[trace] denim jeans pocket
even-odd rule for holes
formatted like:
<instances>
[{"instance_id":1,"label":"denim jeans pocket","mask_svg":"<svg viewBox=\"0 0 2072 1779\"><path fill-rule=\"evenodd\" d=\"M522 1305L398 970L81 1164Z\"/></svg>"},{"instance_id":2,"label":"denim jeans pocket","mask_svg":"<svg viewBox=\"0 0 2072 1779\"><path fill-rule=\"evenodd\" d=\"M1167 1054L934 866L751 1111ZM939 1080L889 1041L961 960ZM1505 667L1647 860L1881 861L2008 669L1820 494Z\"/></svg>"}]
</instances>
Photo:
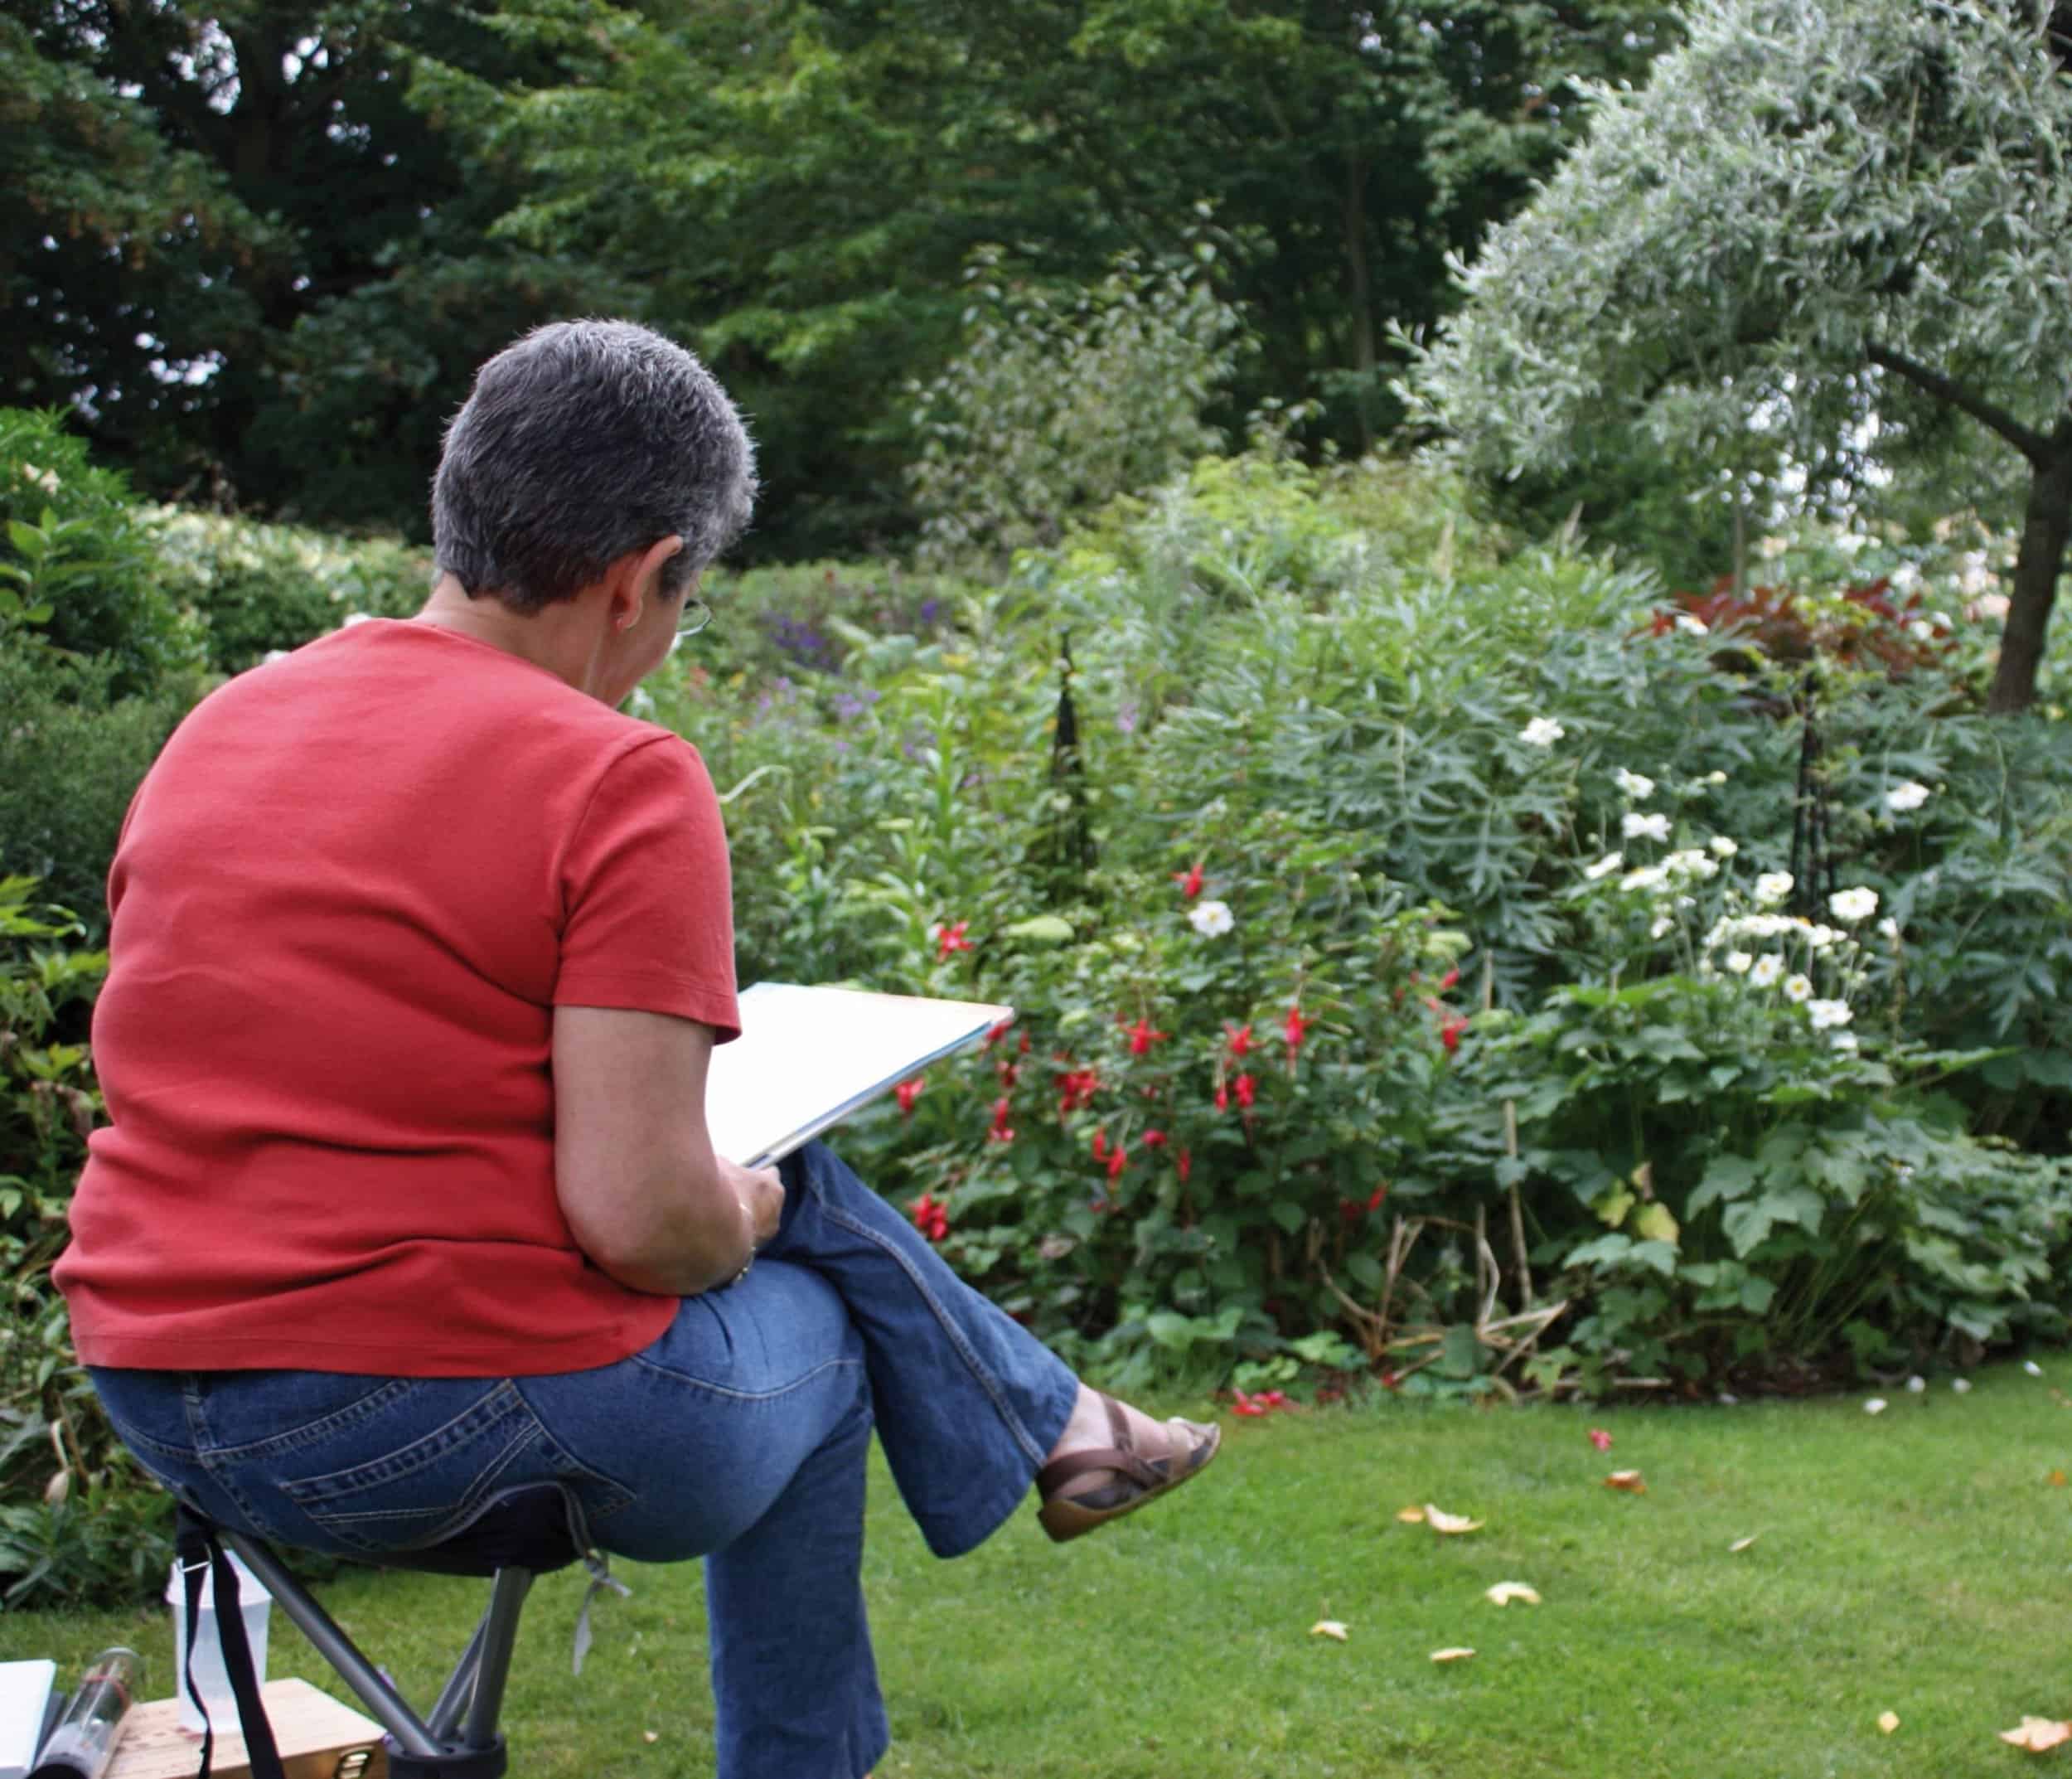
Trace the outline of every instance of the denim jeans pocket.
<instances>
[{"instance_id":1,"label":"denim jeans pocket","mask_svg":"<svg viewBox=\"0 0 2072 1779\"><path fill-rule=\"evenodd\" d=\"M274 1486L327 1538L343 1548L371 1555L429 1547L461 1530L500 1488L549 1476L563 1466L549 1439L511 1383L493 1384L472 1403L458 1406L443 1379L440 1384L408 1389L354 1428L351 1446L361 1457L349 1465L301 1476L282 1474L293 1466L273 1459ZM336 1443L327 1443L304 1454L317 1461L334 1461L342 1454Z\"/></svg>"}]
</instances>

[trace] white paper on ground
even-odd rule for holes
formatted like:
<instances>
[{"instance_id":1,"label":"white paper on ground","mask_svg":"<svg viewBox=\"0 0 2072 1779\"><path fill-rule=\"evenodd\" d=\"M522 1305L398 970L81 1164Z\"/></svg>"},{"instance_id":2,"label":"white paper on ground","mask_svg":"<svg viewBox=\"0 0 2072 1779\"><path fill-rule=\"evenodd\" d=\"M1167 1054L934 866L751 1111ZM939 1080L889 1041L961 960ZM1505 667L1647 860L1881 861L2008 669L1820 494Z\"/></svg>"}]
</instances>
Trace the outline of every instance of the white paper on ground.
<instances>
[{"instance_id":1,"label":"white paper on ground","mask_svg":"<svg viewBox=\"0 0 2072 1779\"><path fill-rule=\"evenodd\" d=\"M54 1660L36 1659L0 1662L0 1779L17 1779L35 1767L57 1667Z\"/></svg>"},{"instance_id":2,"label":"white paper on ground","mask_svg":"<svg viewBox=\"0 0 2072 1779\"><path fill-rule=\"evenodd\" d=\"M708 1079L706 1120L716 1152L743 1166L765 1166L788 1154L924 1067L979 1040L992 1026L1014 1016L1009 1006L882 994L840 988L762 982L739 995L742 1036L713 1050Z\"/></svg>"}]
</instances>

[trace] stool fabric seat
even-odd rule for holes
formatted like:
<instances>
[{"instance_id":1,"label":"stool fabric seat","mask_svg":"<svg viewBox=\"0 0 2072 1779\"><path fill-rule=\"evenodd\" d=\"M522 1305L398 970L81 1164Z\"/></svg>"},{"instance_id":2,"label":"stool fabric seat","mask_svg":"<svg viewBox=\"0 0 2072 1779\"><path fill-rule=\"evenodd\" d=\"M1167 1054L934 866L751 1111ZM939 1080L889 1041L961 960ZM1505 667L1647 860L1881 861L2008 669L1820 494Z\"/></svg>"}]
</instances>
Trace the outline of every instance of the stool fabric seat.
<instances>
[{"instance_id":1,"label":"stool fabric seat","mask_svg":"<svg viewBox=\"0 0 2072 1779\"><path fill-rule=\"evenodd\" d=\"M558 1483L525 1485L489 1497L477 1516L457 1532L427 1549L388 1554L379 1559L378 1567L488 1578L504 1568L521 1568L536 1576L553 1573L574 1563L582 1554L580 1520L572 1496Z\"/></svg>"}]
</instances>

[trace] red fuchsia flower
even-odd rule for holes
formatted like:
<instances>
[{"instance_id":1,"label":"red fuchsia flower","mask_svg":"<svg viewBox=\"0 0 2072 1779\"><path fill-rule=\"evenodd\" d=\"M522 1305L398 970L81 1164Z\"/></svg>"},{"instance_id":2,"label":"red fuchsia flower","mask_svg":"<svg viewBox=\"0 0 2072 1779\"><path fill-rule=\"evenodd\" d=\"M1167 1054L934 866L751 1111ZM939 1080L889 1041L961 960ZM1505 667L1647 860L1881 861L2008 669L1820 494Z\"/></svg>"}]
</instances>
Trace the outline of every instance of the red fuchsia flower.
<instances>
[{"instance_id":1,"label":"red fuchsia flower","mask_svg":"<svg viewBox=\"0 0 2072 1779\"><path fill-rule=\"evenodd\" d=\"M1227 1049L1230 1056L1235 1059L1242 1059L1251 1049L1252 1034L1249 1025L1239 1025L1226 1022L1225 1029L1227 1036Z\"/></svg>"},{"instance_id":2,"label":"red fuchsia flower","mask_svg":"<svg viewBox=\"0 0 2072 1779\"><path fill-rule=\"evenodd\" d=\"M1056 1079L1060 1093L1059 1108L1061 1115L1090 1105L1100 1083L1097 1070L1090 1069L1083 1071L1067 1070L1058 1075Z\"/></svg>"},{"instance_id":3,"label":"red fuchsia flower","mask_svg":"<svg viewBox=\"0 0 2072 1779\"><path fill-rule=\"evenodd\" d=\"M1015 1133L1009 1122L1012 1104L1009 1096L1003 1095L996 1100L993 1109L992 1122L988 1134L989 1140L1004 1143L1013 1142Z\"/></svg>"},{"instance_id":4,"label":"red fuchsia flower","mask_svg":"<svg viewBox=\"0 0 2072 1779\"><path fill-rule=\"evenodd\" d=\"M1385 1369L1381 1374L1380 1380L1384 1388L1392 1392L1396 1391L1399 1389L1401 1379L1399 1374L1392 1369Z\"/></svg>"},{"instance_id":5,"label":"red fuchsia flower","mask_svg":"<svg viewBox=\"0 0 2072 1779\"><path fill-rule=\"evenodd\" d=\"M938 923L932 933L937 943L939 961L946 961L955 952L971 950L971 943L967 936L968 921L958 921L949 924Z\"/></svg>"},{"instance_id":6,"label":"red fuchsia flower","mask_svg":"<svg viewBox=\"0 0 2072 1779\"><path fill-rule=\"evenodd\" d=\"M1190 901L1198 897L1203 885L1203 861L1197 860L1186 873L1172 873L1173 880L1180 885L1184 899Z\"/></svg>"},{"instance_id":7,"label":"red fuchsia flower","mask_svg":"<svg viewBox=\"0 0 2072 1779\"><path fill-rule=\"evenodd\" d=\"M1024 1055L1028 1054L1031 1049L1031 1039L1028 1033L1024 1032L1020 1035L1018 1045L1018 1054Z\"/></svg>"},{"instance_id":8,"label":"red fuchsia flower","mask_svg":"<svg viewBox=\"0 0 2072 1779\"><path fill-rule=\"evenodd\" d=\"M1105 1159L1109 1151L1104 1129L1097 1128L1092 1139L1092 1154L1093 1158L1097 1161Z\"/></svg>"},{"instance_id":9,"label":"red fuchsia flower","mask_svg":"<svg viewBox=\"0 0 2072 1779\"><path fill-rule=\"evenodd\" d=\"M1290 1007L1283 1024L1283 1034L1290 1061L1294 1060L1302 1045L1306 1030L1311 1023L1305 1019L1297 1005Z\"/></svg>"},{"instance_id":10,"label":"red fuchsia flower","mask_svg":"<svg viewBox=\"0 0 2072 1779\"><path fill-rule=\"evenodd\" d=\"M1141 1140L1145 1146L1155 1148L1165 1145L1168 1140L1165 1132L1157 1129L1148 1129L1143 1132Z\"/></svg>"},{"instance_id":11,"label":"red fuchsia flower","mask_svg":"<svg viewBox=\"0 0 2072 1779\"><path fill-rule=\"evenodd\" d=\"M1119 1179L1127 1166L1127 1151L1125 1146L1118 1144L1109 1156L1107 1166L1108 1175L1111 1180Z\"/></svg>"},{"instance_id":12,"label":"red fuchsia flower","mask_svg":"<svg viewBox=\"0 0 2072 1779\"><path fill-rule=\"evenodd\" d=\"M1000 1020L988 1029L982 1040L981 1049L989 1049L1007 1034L1013 1023L1012 1017Z\"/></svg>"},{"instance_id":13,"label":"red fuchsia flower","mask_svg":"<svg viewBox=\"0 0 2072 1779\"><path fill-rule=\"evenodd\" d=\"M1155 1042L1164 1040L1170 1035L1153 1030L1147 1017L1143 1017L1128 1030L1131 1054L1140 1055L1147 1054Z\"/></svg>"},{"instance_id":14,"label":"red fuchsia flower","mask_svg":"<svg viewBox=\"0 0 2072 1779\"><path fill-rule=\"evenodd\" d=\"M939 1243L946 1236L948 1227L946 1208L925 1192L912 1204L912 1217L917 1229L932 1242Z\"/></svg>"},{"instance_id":15,"label":"red fuchsia flower","mask_svg":"<svg viewBox=\"0 0 2072 1779\"><path fill-rule=\"evenodd\" d=\"M1232 1389L1233 1413L1247 1417L1261 1416L1291 1407L1283 1391L1274 1389L1250 1395L1241 1389Z\"/></svg>"},{"instance_id":16,"label":"red fuchsia flower","mask_svg":"<svg viewBox=\"0 0 2072 1779\"><path fill-rule=\"evenodd\" d=\"M893 1091L903 1115L911 1117L915 1103L926 1085L924 1078L917 1077L897 1083Z\"/></svg>"},{"instance_id":17,"label":"red fuchsia flower","mask_svg":"<svg viewBox=\"0 0 2072 1779\"><path fill-rule=\"evenodd\" d=\"M1457 1052L1461 1035L1469 1027L1469 1020L1467 1016L1455 1014L1443 1019L1440 1029L1440 1037L1445 1051L1450 1055Z\"/></svg>"},{"instance_id":18,"label":"red fuchsia flower","mask_svg":"<svg viewBox=\"0 0 2072 1779\"><path fill-rule=\"evenodd\" d=\"M1242 1073L1234 1079L1233 1089L1238 1103L1242 1108L1249 1108L1254 1104L1256 1084L1252 1077L1247 1073Z\"/></svg>"},{"instance_id":19,"label":"red fuchsia flower","mask_svg":"<svg viewBox=\"0 0 2072 1779\"><path fill-rule=\"evenodd\" d=\"M1184 1184L1187 1182L1191 1173L1191 1151L1183 1147L1177 1153L1174 1159L1176 1172L1179 1181Z\"/></svg>"},{"instance_id":20,"label":"red fuchsia flower","mask_svg":"<svg viewBox=\"0 0 2072 1779\"><path fill-rule=\"evenodd\" d=\"M1449 969L1440 981L1439 988L1441 992L1448 991L1457 986L1460 979L1460 971L1455 967Z\"/></svg>"},{"instance_id":21,"label":"red fuchsia flower","mask_svg":"<svg viewBox=\"0 0 2072 1779\"><path fill-rule=\"evenodd\" d=\"M1613 1437L1606 1429L1594 1428L1588 1431L1587 1437L1596 1450L1600 1452L1609 1450L1613 1443Z\"/></svg>"},{"instance_id":22,"label":"red fuchsia flower","mask_svg":"<svg viewBox=\"0 0 2072 1779\"><path fill-rule=\"evenodd\" d=\"M996 1061L996 1071L999 1081L1005 1088L1011 1088L1018 1083L1019 1073L1018 1065L1004 1057Z\"/></svg>"},{"instance_id":23,"label":"red fuchsia flower","mask_svg":"<svg viewBox=\"0 0 2072 1779\"><path fill-rule=\"evenodd\" d=\"M1377 1188L1363 1205L1357 1200L1342 1200L1340 1205L1341 1218L1349 1224L1363 1216L1377 1212L1386 1200L1387 1188L1384 1185Z\"/></svg>"},{"instance_id":24,"label":"red fuchsia flower","mask_svg":"<svg viewBox=\"0 0 2072 1779\"><path fill-rule=\"evenodd\" d=\"M1219 1080L1214 1092L1213 1101L1216 1109L1220 1112L1227 1110L1230 1101L1229 1091L1226 1084Z\"/></svg>"}]
</instances>

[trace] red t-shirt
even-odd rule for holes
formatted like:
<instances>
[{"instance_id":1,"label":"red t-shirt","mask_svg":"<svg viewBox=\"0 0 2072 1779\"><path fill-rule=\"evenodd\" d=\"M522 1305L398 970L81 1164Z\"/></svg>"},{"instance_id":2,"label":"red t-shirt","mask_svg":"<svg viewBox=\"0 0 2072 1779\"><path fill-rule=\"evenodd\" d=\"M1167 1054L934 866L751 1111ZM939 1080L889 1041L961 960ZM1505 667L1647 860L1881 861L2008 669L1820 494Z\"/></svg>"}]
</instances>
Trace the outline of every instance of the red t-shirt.
<instances>
[{"instance_id":1,"label":"red t-shirt","mask_svg":"<svg viewBox=\"0 0 2072 1779\"><path fill-rule=\"evenodd\" d=\"M694 749L669 731L622 715L515 655L423 623L370 620L231 680L182 723L135 797L109 879L111 967L93 1018L93 1054L111 1122L96 1132L71 1211L72 1243L55 1270L87 1364L162 1369L287 1368L423 1377L564 1373L617 1361L655 1339L678 1302L628 1290L590 1263L575 1244L554 1193L550 1037L557 1004L648 1009L738 1032L728 856L717 797Z\"/></svg>"}]
</instances>

